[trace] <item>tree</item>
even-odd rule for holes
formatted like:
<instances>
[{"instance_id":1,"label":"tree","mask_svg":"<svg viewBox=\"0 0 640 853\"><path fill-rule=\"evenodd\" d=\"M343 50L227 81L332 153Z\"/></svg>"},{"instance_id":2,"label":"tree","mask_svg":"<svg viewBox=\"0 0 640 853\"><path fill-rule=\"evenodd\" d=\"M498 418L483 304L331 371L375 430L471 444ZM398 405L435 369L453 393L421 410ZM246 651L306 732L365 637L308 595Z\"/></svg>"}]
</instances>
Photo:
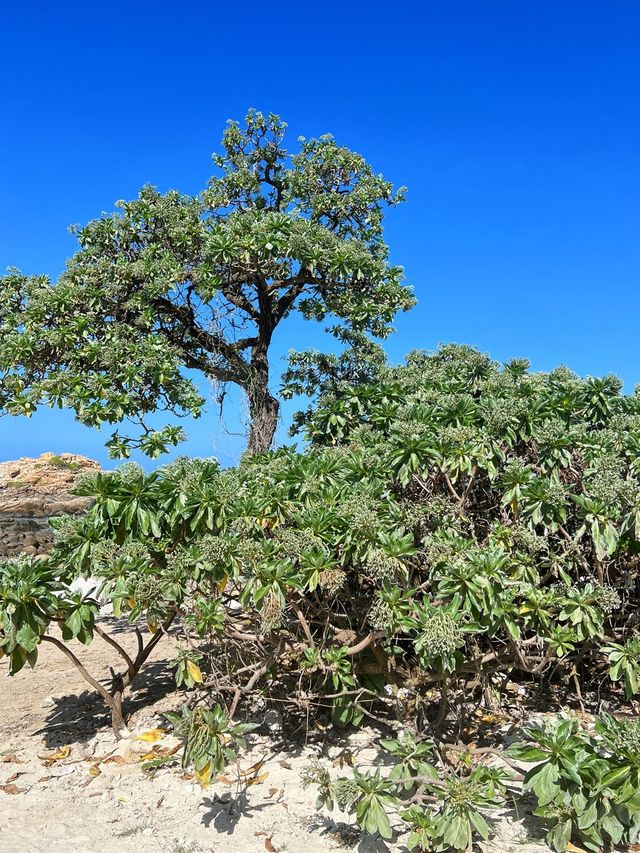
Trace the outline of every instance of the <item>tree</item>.
<instances>
[{"instance_id":1,"label":"tree","mask_svg":"<svg viewBox=\"0 0 640 853\"><path fill-rule=\"evenodd\" d=\"M187 371L196 371L218 384L220 402L228 382L238 385L246 392L250 417L249 452L264 450L272 444L280 406L270 387L269 349L277 326L296 310L306 319L336 321L329 330L352 350L367 350L373 337L384 338L397 311L409 309L414 301L409 288L402 284L402 269L390 264L382 230L384 207L396 205L403 197L358 154L338 145L331 136L301 141L299 151L291 157L282 146L286 126L278 116L249 111L244 128L230 120L222 138L223 153L213 158L218 171L201 194L195 197L145 186L135 201L117 202L117 211L76 230L80 247L56 282L12 270L0 280L0 413L31 415L41 404L71 408L82 423L95 427L129 420L142 426L141 439L113 433L108 445L112 456L128 456L134 446L154 457L184 438L184 431L175 425L153 430L144 424L146 415L160 410L175 416L200 416L205 401Z\"/></svg>"}]
</instances>

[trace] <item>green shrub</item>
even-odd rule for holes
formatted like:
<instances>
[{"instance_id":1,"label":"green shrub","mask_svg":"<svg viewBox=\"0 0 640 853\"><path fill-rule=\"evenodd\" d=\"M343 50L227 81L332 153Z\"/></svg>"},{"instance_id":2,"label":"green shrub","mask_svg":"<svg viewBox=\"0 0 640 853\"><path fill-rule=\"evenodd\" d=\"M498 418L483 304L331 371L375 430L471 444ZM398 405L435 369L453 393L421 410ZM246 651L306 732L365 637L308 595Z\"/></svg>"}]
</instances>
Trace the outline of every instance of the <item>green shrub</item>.
<instances>
[{"instance_id":1,"label":"green shrub","mask_svg":"<svg viewBox=\"0 0 640 853\"><path fill-rule=\"evenodd\" d=\"M617 849L619 844L630 845L635 843L640 832L640 721L619 721L610 715L602 715L596 722L596 736L588 735L576 719L555 719L545 727L530 727L526 733L528 742L514 745L507 752L513 758L537 764L524 776L524 791L533 790L539 804L535 812L550 825L546 841L555 851L564 851L572 839L588 850L599 851Z\"/></svg>"},{"instance_id":2,"label":"green shrub","mask_svg":"<svg viewBox=\"0 0 640 853\"><path fill-rule=\"evenodd\" d=\"M433 741L418 741L409 733L396 739L381 741L381 745L395 760L394 768L385 776L379 770L363 772L356 768L351 776L332 777L328 770L317 761L308 766L303 777L303 785L316 785L318 789L317 807L332 809L334 805L347 814L355 813L358 824L365 831L389 840L393 835L390 813L398 820L397 832L407 834L407 849L458 850L467 851L478 837L485 840L490 836L490 826L485 816L505 804L506 785L510 780L510 774L499 768L476 763L470 767L460 766L456 770L436 753Z\"/></svg>"},{"instance_id":3,"label":"green shrub","mask_svg":"<svg viewBox=\"0 0 640 853\"><path fill-rule=\"evenodd\" d=\"M310 442L302 452L290 447L246 458L238 468L222 471L213 460L179 460L148 475L133 465L83 478L76 491L92 500L85 517L55 521L57 544L47 562L11 561L0 568L1 645L13 672L34 659L52 621L87 643L98 629L96 601L73 598L68 585L81 575L100 579L95 597L112 603L115 613L150 631L151 644L171 626L184 646L174 664L179 683L200 690L232 720L251 695L296 714L330 713L338 726L391 719L399 709L393 690L402 686L410 724L441 739L449 723L471 706L499 701L499 691L509 680L534 684L554 680L570 702L580 703L597 682L613 707L633 698L638 689L637 609L640 542L640 396L622 396L617 378L581 379L563 367L548 374L531 374L522 360L499 365L469 347L447 346L432 354L412 353L403 367L381 369L374 385L330 388L296 422ZM558 847L567 833L596 833L578 813L583 796L597 796L605 843L617 831L586 776L575 779L576 802L548 800L539 807L560 809L552 840ZM461 843L484 825L464 809L445 838L451 810L435 787L440 810L415 821L414 832L443 846ZM388 831L375 801L399 797L395 779L357 777L362 825ZM467 774L459 784L475 792L466 803L491 801L485 781ZM426 689L440 692L436 720L417 713ZM144 661L137 658L123 676L127 686ZM122 675L111 690L122 692Z\"/></svg>"},{"instance_id":4,"label":"green shrub","mask_svg":"<svg viewBox=\"0 0 640 853\"><path fill-rule=\"evenodd\" d=\"M171 712L166 714L168 721L173 725L175 734L185 740L181 766L185 769L193 765L195 778L203 788L208 786L214 774L222 771L227 763L237 761L236 747L246 748L245 734L256 727L252 724L244 723L232 725L223 709L218 704L210 709L201 708L191 709L184 705L180 714Z\"/></svg>"}]
</instances>

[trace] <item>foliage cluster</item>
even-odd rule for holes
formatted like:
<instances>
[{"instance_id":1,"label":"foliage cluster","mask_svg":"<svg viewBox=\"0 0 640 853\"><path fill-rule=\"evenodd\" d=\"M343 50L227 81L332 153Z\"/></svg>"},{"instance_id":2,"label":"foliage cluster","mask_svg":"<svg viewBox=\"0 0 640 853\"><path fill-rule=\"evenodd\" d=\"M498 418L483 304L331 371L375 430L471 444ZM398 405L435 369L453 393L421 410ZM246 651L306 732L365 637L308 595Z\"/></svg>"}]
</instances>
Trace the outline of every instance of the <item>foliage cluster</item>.
<instances>
[{"instance_id":1,"label":"foliage cluster","mask_svg":"<svg viewBox=\"0 0 640 853\"><path fill-rule=\"evenodd\" d=\"M318 786L318 806L354 814L361 828L389 839L393 834L389 813L400 819L400 829L408 834L407 849L470 851L474 840L489 838L491 822L510 797L532 790L538 803L535 813L548 825L547 842L558 853L567 850L572 838L584 849L597 852L634 844L640 832L640 721L619 721L607 713L597 719L594 733L586 732L575 718L550 718L544 726L532 726L525 731L527 740L513 745L502 758L510 766L509 757L535 765L523 776L499 764L485 762L494 750L480 748L454 751L453 755L429 739L417 740L408 732L394 740L381 740L381 745L392 757L393 767L390 772L354 770L351 776L332 777L330 771L317 762L309 766L304 782Z\"/></svg>"},{"instance_id":2,"label":"foliage cluster","mask_svg":"<svg viewBox=\"0 0 640 853\"><path fill-rule=\"evenodd\" d=\"M378 367L370 384L331 384L314 407L295 423L310 443L302 453L291 447L249 457L236 469L221 471L214 461L182 459L149 475L129 463L114 473L89 475L78 489L93 502L85 517L56 522L57 544L48 562L11 561L0 567L1 646L14 672L34 659L52 621L60 623L65 636L90 642L99 600L111 602L115 612L149 628L152 642L174 622L183 646L175 663L179 680L220 705L229 721L247 700L275 698L293 713L328 712L339 726L400 716L417 734L427 729L438 741L475 706L496 707L511 681L554 687L579 705L595 686L615 705L637 694L640 665L638 574L640 558L640 396L624 396L616 377L580 379L564 367L547 374L531 373L524 359L500 365L470 347L450 345L433 353L413 352L402 367ZM590 850L636 833L635 754L618 744L634 735L604 717L595 740L563 722L551 732L531 732L530 760L543 762L526 782L538 797L540 814L551 821L550 843L561 851L572 837ZM466 774L434 765L419 738L410 761L395 777L357 773L341 793L320 775L322 797L354 810L363 828L388 834L387 809L398 806L405 770L424 779L427 812L418 800L400 807L415 846L464 849L473 833L486 834L483 813L502 797L505 781L476 761ZM80 598L70 584L80 575L100 579L94 597Z\"/></svg>"}]
</instances>

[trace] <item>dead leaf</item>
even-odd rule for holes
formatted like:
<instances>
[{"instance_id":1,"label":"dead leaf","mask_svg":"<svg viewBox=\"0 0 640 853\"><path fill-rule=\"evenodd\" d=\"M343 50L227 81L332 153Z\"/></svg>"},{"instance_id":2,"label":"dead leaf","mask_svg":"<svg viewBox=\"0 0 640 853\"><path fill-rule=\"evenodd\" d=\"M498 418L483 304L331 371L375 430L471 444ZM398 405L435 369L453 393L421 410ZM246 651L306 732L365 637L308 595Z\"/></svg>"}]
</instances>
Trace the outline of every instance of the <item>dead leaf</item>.
<instances>
[{"instance_id":1,"label":"dead leaf","mask_svg":"<svg viewBox=\"0 0 640 853\"><path fill-rule=\"evenodd\" d=\"M44 765L48 767L57 762L65 759L71 754L71 746L67 745L62 747L54 752L40 755L38 755L38 758L43 761Z\"/></svg>"},{"instance_id":2,"label":"dead leaf","mask_svg":"<svg viewBox=\"0 0 640 853\"><path fill-rule=\"evenodd\" d=\"M271 798L276 797L276 802L280 802L283 797L285 792L285 788L279 788L273 787L269 789L268 796Z\"/></svg>"},{"instance_id":3,"label":"dead leaf","mask_svg":"<svg viewBox=\"0 0 640 853\"><path fill-rule=\"evenodd\" d=\"M480 722L481 722L487 725L492 725L501 724L509 721L509 717L503 714L499 713L486 713L480 715Z\"/></svg>"},{"instance_id":4,"label":"dead leaf","mask_svg":"<svg viewBox=\"0 0 640 853\"><path fill-rule=\"evenodd\" d=\"M193 681L198 684L202 683L203 679L202 673L199 667L194 661L188 660L187 663L187 670Z\"/></svg>"},{"instance_id":5,"label":"dead leaf","mask_svg":"<svg viewBox=\"0 0 640 853\"><path fill-rule=\"evenodd\" d=\"M266 771L258 776L249 779L246 783L247 787L255 785L260 784L266 780L270 772Z\"/></svg>"},{"instance_id":6,"label":"dead leaf","mask_svg":"<svg viewBox=\"0 0 640 853\"><path fill-rule=\"evenodd\" d=\"M139 760L142 762L150 761L156 759L164 757L160 751L154 748L148 752L140 755Z\"/></svg>"},{"instance_id":7,"label":"dead leaf","mask_svg":"<svg viewBox=\"0 0 640 853\"><path fill-rule=\"evenodd\" d=\"M350 751L344 750L332 763L334 767L342 768L346 765L350 767L354 767L354 757Z\"/></svg>"},{"instance_id":8,"label":"dead leaf","mask_svg":"<svg viewBox=\"0 0 640 853\"><path fill-rule=\"evenodd\" d=\"M119 765L126 764L125 759L122 755L115 754L102 759L98 759L98 763L114 763Z\"/></svg>"},{"instance_id":9,"label":"dead leaf","mask_svg":"<svg viewBox=\"0 0 640 853\"><path fill-rule=\"evenodd\" d=\"M183 747L183 743L179 743L172 747L157 747L156 749L160 755L165 756L173 755L179 751Z\"/></svg>"},{"instance_id":10,"label":"dead leaf","mask_svg":"<svg viewBox=\"0 0 640 853\"><path fill-rule=\"evenodd\" d=\"M40 777L38 780L39 783L44 783L52 780L53 779L58 778L54 775L48 775L46 776Z\"/></svg>"},{"instance_id":11,"label":"dead leaf","mask_svg":"<svg viewBox=\"0 0 640 853\"><path fill-rule=\"evenodd\" d=\"M156 808L160 808L165 799L165 797L164 795L160 797L156 804Z\"/></svg>"},{"instance_id":12,"label":"dead leaf","mask_svg":"<svg viewBox=\"0 0 640 853\"><path fill-rule=\"evenodd\" d=\"M251 776L257 773L261 769L264 764L264 760L261 760L256 763L247 769L239 772L241 777L246 777Z\"/></svg>"},{"instance_id":13,"label":"dead leaf","mask_svg":"<svg viewBox=\"0 0 640 853\"><path fill-rule=\"evenodd\" d=\"M12 753L5 755L0 759L3 763L26 764L28 762L18 758L15 754Z\"/></svg>"},{"instance_id":14,"label":"dead leaf","mask_svg":"<svg viewBox=\"0 0 640 853\"><path fill-rule=\"evenodd\" d=\"M20 771L22 772L17 772L11 775L6 781L6 783L10 783L13 782L26 772L27 771Z\"/></svg>"},{"instance_id":15,"label":"dead leaf","mask_svg":"<svg viewBox=\"0 0 640 853\"><path fill-rule=\"evenodd\" d=\"M284 760L280 760L278 763L283 769L290 770L292 769L292 766L288 761Z\"/></svg>"},{"instance_id":16,"label":"dead leaf","mask_svg":"<svg viewBox=\"0 0 640 853\"><path fill-rule=\"evenodd\" d=\"M216 781L224 784L231 785L233 784L233 780L229 777L221 774L216 775Z\"/></svg>"},{"instance_id":17,"label":"dead leaf","mask_svg":"<svg viewBox=\"0 0 640 853\"><path fill-rule=\"evenodd\" d=\"M257 837L267 836L268 834L267 832L263 831L256 831L255 833L254 831L254 836Z\"/></svg>"},{"instance_id":18,"label":"dead leaf","mask_svg":"<svg viewBox=\"0 0 640 853\"><path fill-rule=\"evenodd\" d=\"M279 853L279 848L276 848L272 843L270 838L266 838L264 844L265 848L268 852L269 853Z\"/></svg>"},{"instance_id":19,"label":"dead leaf","mask_svg":"<svg viewBox=\"0 0 640 853\"><path fill-rule=\"evenodd\" d=\"M139 741L150 742L152 743L162 739L165 735L165 731L161 728L157 728L145 732L133 738L133 740Z\"/></svg>"},{"instance_id":20,"label":"dead leaf","mask_svg":"<svg viewBox=\"0 0 640 853\"><path fill-rule=\"evenodd\" d=\"M98 763L94 763L89 769L89 775L93 777L96 777L102 774Z\"/></svg>"},{"instance_id":21,"label":"dead leaf","mask_svg":"<svg viewBox=\"0 0 640 853\"><path fill-rule=\"evenodd\" d=\"M8 783L6 784L0 785L0 790L7 794L17 794L21 792L25 789L19 787L12 783Z\"/></svg>"}]
</instances>

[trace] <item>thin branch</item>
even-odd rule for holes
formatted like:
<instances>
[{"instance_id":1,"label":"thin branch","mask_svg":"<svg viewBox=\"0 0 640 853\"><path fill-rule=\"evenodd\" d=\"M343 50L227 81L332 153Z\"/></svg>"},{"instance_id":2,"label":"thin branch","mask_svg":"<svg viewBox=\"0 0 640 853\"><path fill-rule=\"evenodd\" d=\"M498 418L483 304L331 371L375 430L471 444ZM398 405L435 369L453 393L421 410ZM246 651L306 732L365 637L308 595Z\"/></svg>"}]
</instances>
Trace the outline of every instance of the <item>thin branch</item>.
<instances>
[{"instance_id":1,"label":"thin branch","mask_svg":"<svg viewBox=\"0 0 640 853\"><path fill-rule=\"evenodd\" d=\"M381 632L372 632L356 644L347 648L346 653L351 656L357 655L383 636L385 635Z\"/></svg>"},{"instance_id":2,"label":"thin branch","mask_svg":"<svg viewBox=\"0 0 640 853\"><path fill-rule=\"evenodd\" d=\"M256 670L243 687L237 687L235 693L229 713L229 719L232 719L237 708L241 695L248 694L254 687L260 678L268 671L274 660L280 652L282 647L282 640L278 646L277 650Z\"/></svg>"},{"instance_id":3,"label":"thin branch","mask_svg":"<svg viewBox=\"0 0 640 853\"><path fill-rule=\"evenodd\" d=\"M295 612L296 616L302 627L310 647L314 649L316 645L311 633L309 625L302 612L300 608L297 604L292 604L292 608Z\"/></svg>"},{"instance_id":4,"label":"thin branch","mask_svg":"<svg viewBox=\"0 0 640 853\"><path fill-rule=\"evenodd\" d=\"M141 654L144 648L144 642L142 634L137 626L135 626L134 629L136 635L137 641L137 655Z\"/></svg>"},{"instance_id":5,"label":"thin branch","mask_svg":"<svg viewBox=\"0 0 640 853\"><path fill-rule=\"evenodd\" d=\"M81 662L71 650L55 637L46 634L41 637L42 641L51 643L67 656L73 663L76 668L87 682L100 694L109 707L112 707L113 703L112 697L106 688L102 685L89 673Z\"/></svg>"},{"instance_id":6,"label":"thin branch","mask_svg":"<svg viewBox=\"0 0 640 853\"><path fill-rule=\"evenodd\" d=\"M462 503L462 498L455 489L449 477L448 473L443 472L443 477L448 490L453 498L459 503Z\"/></svg>"},{"instance_id":7,"label":"thin branch","mask_svg":"<svg viewBox=\"0 0 640 853\"><path fill-rule=\"evenodd\" d=\"M95 632L107 643L123 658L127 665L128 670L132 673L134 668L134 663L124 648L107 633L96 624L94 626Z\"/></svg>"}]
</instances>

